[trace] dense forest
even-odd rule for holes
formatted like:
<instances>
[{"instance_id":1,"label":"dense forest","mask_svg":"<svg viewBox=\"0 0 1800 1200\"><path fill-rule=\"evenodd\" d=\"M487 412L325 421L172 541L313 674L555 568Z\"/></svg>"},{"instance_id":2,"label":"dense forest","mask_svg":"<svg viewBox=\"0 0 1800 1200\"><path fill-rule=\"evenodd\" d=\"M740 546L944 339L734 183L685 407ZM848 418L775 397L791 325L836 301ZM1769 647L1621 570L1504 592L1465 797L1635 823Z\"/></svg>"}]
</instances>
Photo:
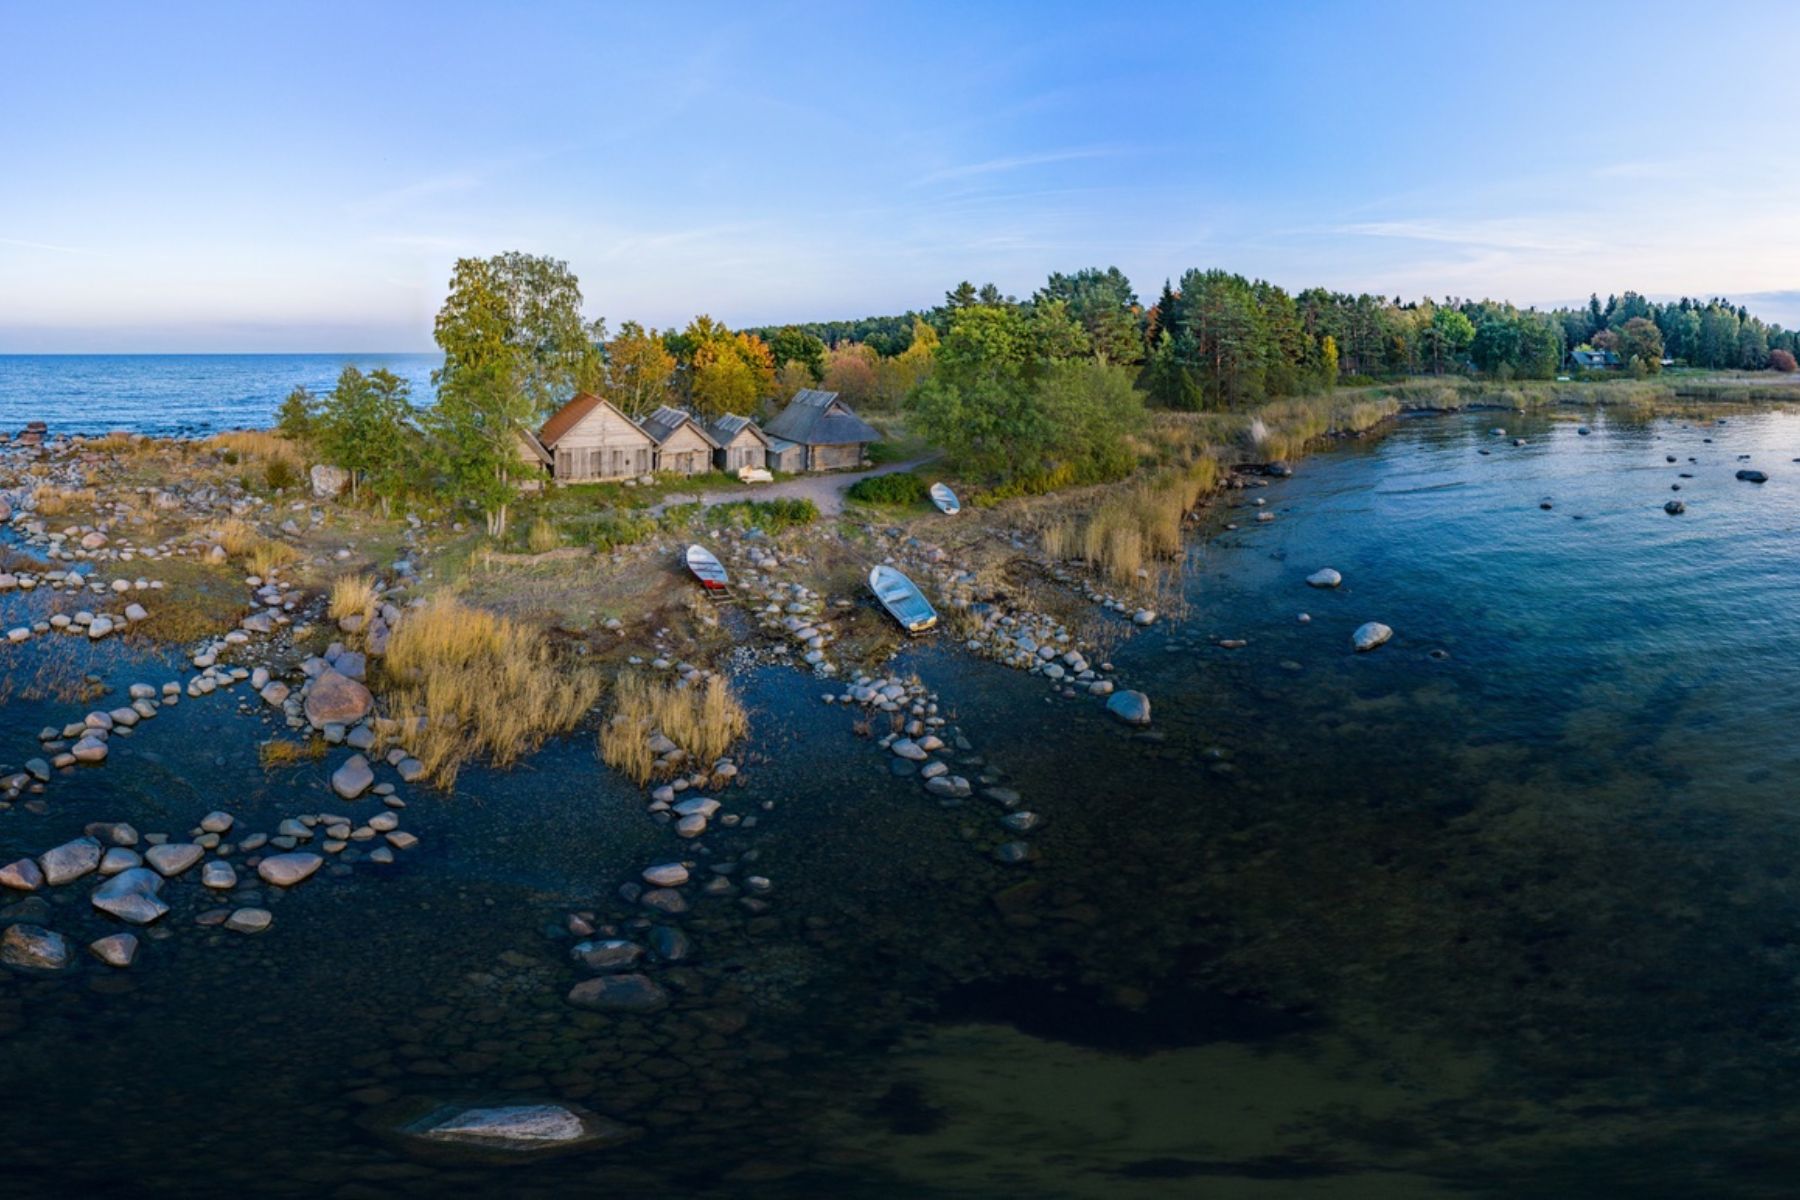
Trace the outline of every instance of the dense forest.
<instances>
[{"instance_id":1,"label":"dense forest","mask_svg":"<svg viewBox=\"0 0 1800 1200\"><path fill-rule=\"evenodd\" d=\"M1768 324L1725 299L1683 299L1659 304L1631 291L1572 308L1543 311L1490 300L1416 300L1308 289L1293 296L1278 286L1217 270L1191 270L1164 285L1154 304L1143 305L1126 277L1115 268L1054 275L1027 301L1004 295L993 285L960 284L928 311L753 330L772 347L806 346L804 361L816 380L875 406L901 402L905 390L874 386L882 362L906 353L924 329L941 339L964 309L997 308L1033 312L1047 305L1062 305L1080 326L1093 359L1138 368L1138 384L1153 403L1177 409L1233 408L1260 398L1299 394L1325 387L1426 374L1473 374L1499 379L1547 379L1573 371L1570 350L1609 352L1608 366L1636 375L1657 374L1666 364L1710 369L1793 370L1800 333ZM777 369L801 356L777 351ZM849 371L842 363L851 356L868 364ZM835 381L826 380L833 363L839 364Z\"/></svg>"}]
</instances>

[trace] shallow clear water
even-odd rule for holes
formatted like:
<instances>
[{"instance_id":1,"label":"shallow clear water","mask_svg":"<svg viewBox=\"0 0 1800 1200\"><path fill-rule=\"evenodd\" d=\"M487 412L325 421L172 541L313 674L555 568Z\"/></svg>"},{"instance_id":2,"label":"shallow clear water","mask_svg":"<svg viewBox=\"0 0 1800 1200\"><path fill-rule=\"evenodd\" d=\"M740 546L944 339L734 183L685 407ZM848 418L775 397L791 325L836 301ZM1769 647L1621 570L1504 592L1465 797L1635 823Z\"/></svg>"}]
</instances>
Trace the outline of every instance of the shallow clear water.
<instances>
[{"instance_id":1,"label":"shallow clear water","mask_svg":"<svg viewBox=\"0 0 1800 1200\"><path fill-rule=\"evenodd\" d=\"M599 1018L562 1003L574 976L550 930L571 907L616 911L615 886L676 845L578 739L552 746L514 773L469 772L455 798L410 789L406 820L424 844L395 865L314 880L275 904L276 928L253 940L193 928L198 901L171 884L168 932L124 975L90 963L54 981L0 976L0 1106L17 1194L57 1195L127 1179L144 1195L384 1195L640 1193L779 1196L1772 1196L1792 1194L1800 1053L1796 751L1800 554L1800 419L1734 416L1726 426L1555 421L1491 415L1405 421L1389 436L1307 459L1296 478L1243 496L1189 555L1185 619L1118 636L1109 656L1156 704L1150 737L940 642L906 652L982 757L1048 819L1030 869L991 863L995 809L930 801L794 672L768 667L745 680L760 761L726 803L758 826L713 832L685 854L737 859L775 882L767 915L702 900L689 925L700 951L665 1014ZM218 696L184 703L123 743L107 766L53 785L47 813L0 812L0 861L56 843L96 818L180 831L214 805L256 824L319 808L330 759L264 776L253 761L264 718ZM574 1098L644 1131L630 1146L522 1168L452 1167L406 1159L364 1124L392 1096L504 1095ZM22 700L0 708L0 742L22 759L38 727L88 707ZM53 923L84 940L104 930L80 885L59 890ZM91 665L117 683L165 676L107 649ZM1372 618L1396 629L1388 647L1357 656L1349 632ZM1346 577L1332 593L1302 583L1326 564ZM1769 484L1732 479L1747 452ZM1263 496L1277 519L1254 524L1248 497ZM1687 514L1661 512L1678 481Z\"/></svg>"},{"instance_id":2,"label":"shallow clear water","mask_svg":"<svg viewBox=\"0 0 1800 1200\"><path fill-rule=\"evenodd\" d=\"M330 391L346 364L367 372L382 367L409 381L415 402L427 403L433 394L429 375L441 362L440 354L383 354L59 355L0 355L0 430L15 432L28 422L40 419L57 433L93 433L119 430L152 435L204 435L225 429L272 426L278 405L295 387L304 386L318 396Z\"/></svg>"}]
</instances>

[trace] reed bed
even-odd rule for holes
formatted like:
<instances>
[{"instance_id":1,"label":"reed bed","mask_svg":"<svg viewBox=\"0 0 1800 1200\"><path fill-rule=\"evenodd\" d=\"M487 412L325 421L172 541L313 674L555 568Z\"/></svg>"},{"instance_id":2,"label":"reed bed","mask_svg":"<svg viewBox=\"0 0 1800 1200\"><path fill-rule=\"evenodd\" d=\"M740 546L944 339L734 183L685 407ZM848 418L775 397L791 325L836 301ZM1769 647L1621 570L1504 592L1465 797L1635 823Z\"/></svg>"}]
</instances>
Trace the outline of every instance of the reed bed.
<instances>
[{"instance_id":1,"label":"reed bed","mask_svg":"<svg viewBox=\"0 0 1800 1200\"><path fill-rule=\"evenodd\" d=\"M614 690L613 711L599 731L600 756L607 765L641 785L651 780L657 772L657 756L650 746L652 736L659 732L684 750L689 761L709 766L748 732L748 716L726 679L712 675L702 687L689 687L678 681L654 680L632 671L620 676Z\"/></svg>"},{"instance_id":2,"label":"reed bed","mask_svg":"<svg viewBox=\"0 0 1800 1200\"><path fill-rule=\"evenodd\" d=\"M596 670L563 663L543 634L532 627L442 595L422 608L410 612L395 632L385 657L390 711L400 717L405 744L434 782L450 788L463 764L478 754L503 767L540 746L548 737L571 730L595 704L602 688Z\"/></svg>"}]
</instances>

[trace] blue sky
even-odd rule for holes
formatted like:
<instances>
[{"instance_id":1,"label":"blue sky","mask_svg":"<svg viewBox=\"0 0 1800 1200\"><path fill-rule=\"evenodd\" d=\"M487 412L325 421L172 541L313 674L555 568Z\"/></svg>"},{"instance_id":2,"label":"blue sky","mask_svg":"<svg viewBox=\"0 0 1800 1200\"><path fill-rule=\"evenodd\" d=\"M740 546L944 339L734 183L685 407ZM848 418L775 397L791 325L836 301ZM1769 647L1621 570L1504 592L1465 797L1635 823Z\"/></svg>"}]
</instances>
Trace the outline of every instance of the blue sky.
<instances>
[{"instance_id":1,"label":"blue sky","mask_svg":"<svg viewBox=\"0 0 1800 1200\"><path fill-rule=\"evenodd\" d=\"M581 278L590 315L666 326L705 311L736 326L928 307L962 277L1025 295L1050 271L1117 264L1147 296L1187 266L1222 266L1286 285L1558 303L1609 290L1729 295L1788 325L1800 324L1800 167L1791 148L1800 83L1790 61L1792 17L1776 4L1056 4L833 5L55 4L0 1L0 352L423 350L454 258L518 248L566 258Z\"/></svg>"}]
</instances>

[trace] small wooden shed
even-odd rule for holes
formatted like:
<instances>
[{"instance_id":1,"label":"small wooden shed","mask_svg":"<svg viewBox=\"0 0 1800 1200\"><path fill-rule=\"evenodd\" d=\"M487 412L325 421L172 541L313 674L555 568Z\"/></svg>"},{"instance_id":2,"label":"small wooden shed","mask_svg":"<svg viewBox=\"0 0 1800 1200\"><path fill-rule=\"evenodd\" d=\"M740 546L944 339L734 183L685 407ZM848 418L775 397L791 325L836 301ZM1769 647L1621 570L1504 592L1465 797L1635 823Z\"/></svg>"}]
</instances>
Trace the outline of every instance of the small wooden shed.
<instances>
[{"instance_id":1,"label":"small wooden shed","mask_svg":"<svg viewBox=\"0 0 1800 1200\"><path fill-rule=\"evenodd\" d=\"M727 412L708 425L707 431L719 447L714 454L714 465L718 470L734 473L744 468L766 468L769 440L752 419Z\"/></svg>"},{"instance_id":2,"label":"small wooden shed","mask_svg":"<svg viewBox=\"0 0 1800 1200\"><path fill-rule=\"evenodd\" d=\"M712 470L714 455L720 445L690 413L665 405L658 408L640 423L641 430L652 439L656 446L656 471L695 476Z\"/></svg>"},{"instance_id":3,"label":"small wooden shed","mask_svg":"<svg viewBox=\"0 0 1800 1200\"><path fill-rule=\"evenodd\" d=\"M586 392L578 394L546 423L535 439L541 450L551 456L552 475L559 484L625 479L655 470L656 441L611 402Z\"/></svg>"},{"instance_id":4,"label":"small wooden shed","mask_svg":"<svg viewBox=\"0 0 1800 1200\"><path fill-rule=\"evenodd\" d=\"M773 445L775 440L789 442L803 449L801 465L794 467L783 465L775 469L832 470L860 466L869 444L882 440L879 432L855 414L837 393L812 389L801 389L782 412L769 422L765 431L771 439L771 449L779 452L773 456L785 463L790 456L785 448Z\"/></svg>"}]
</instances>

